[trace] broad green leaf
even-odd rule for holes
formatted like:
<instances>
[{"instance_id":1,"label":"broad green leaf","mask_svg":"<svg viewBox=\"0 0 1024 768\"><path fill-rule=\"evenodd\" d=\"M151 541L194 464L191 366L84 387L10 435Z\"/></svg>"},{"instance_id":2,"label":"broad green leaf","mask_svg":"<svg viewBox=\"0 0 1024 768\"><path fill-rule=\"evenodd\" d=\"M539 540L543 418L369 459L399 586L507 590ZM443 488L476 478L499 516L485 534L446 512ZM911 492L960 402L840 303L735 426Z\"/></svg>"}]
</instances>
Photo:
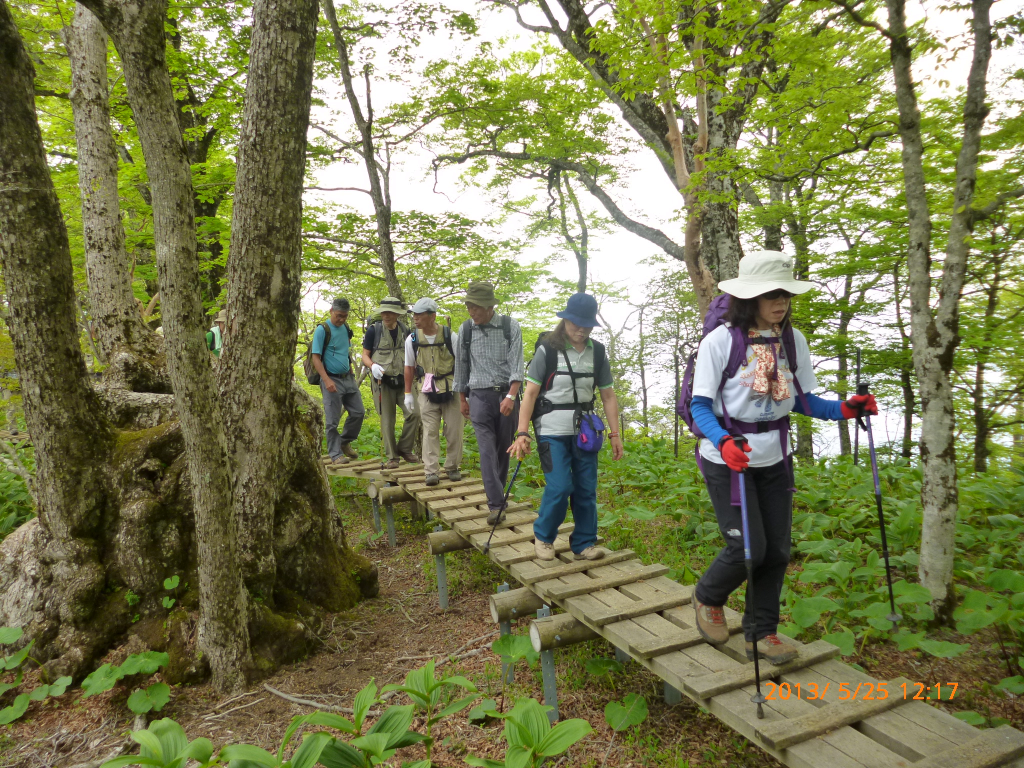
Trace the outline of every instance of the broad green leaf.
<instances>
[{"instance_id":1,"label":"broad green leaf","mask_svg":"<svg viewBox=\"0 0 1024 768\"><path fill-rule=\"evenodd\" d=\"M204 737L200 737L190 743L186 749L178 756L188 759L192 759L202 764L209 762L213 752L213 747L211 741Z\"/></svg>"},{"instance_id":2,"label":"broad green leaf","mask_svg":"<svg viewBox=\"0 0 1024 768\"><path fill-rule=\"evenodd\" d=\"M54 697L63 695L67 688L73 681L70 676L62 676L55 681L54 683L50 685L50 690L49 695Z\"/></svg>"},{"instance_id":3,"label":"broad green leaf","mask_svg":"<svg viewBox=\"0 0 1024 768\"><path fill-rule=\"evenodd\" d=\"M802 627L809 627L816 623L823 612L835 610L838 606L834 601L825 597L808 597L798 599L790 611L793 621Z\"/></svg>"},{"instance_id":4,"label":"broad green leaf","mask_svg":"<svg viewBox=\"0 0 1024 768\"><path fill-rule=\"evenodd\" d=\"M491 648L493 652L502 657L503 661L513 664L520 659L525 659L530 667L534 666L539 658L539 653L535 651L529 637L519 635L509 634L501 637L492 643Z\"/></svg>"},{"instance_id":5,"label":"broad green leaf","mask_svg":"<svg viewBox=\"0 0 1024 768\"><path fill-rule=\"evenodd\" d=\"M165 683L156 683L146 687L146 693L152 704L152 711L159 711L170 701L170 687Z\"/></svg>"},{"instance_id":6,"label":"broad green leaf","mask_svg":"<svg viewBox=\"0 0 1024 768\"><path fill-rule=\"evenodd\" d=\"M903 629L891 637L896 642L899 652L905 652L919 647L920 643L924 638L926 634L924 631L916 633L909 633Z\"/></svg>"},{"instance_id":7,"label":"broad green leaf","mask_svg":"<svg viewBox=\"0 0 1024 768\"><path fill-rule=\"evenodd\" d=\"M465 759L466 764L478 768L507 768L504 762L472 756L467 756ZM403 766L403 768L408 768L407 766Z\"/></svg>"},{"instance_id":8,"label":"broad green leaf","mask_svg":"<svg viewBox=\"0 0 1024 768\"><path fill-rule=\"evenodd\" d=\"M28 694L19 694L11 705L0 710L0 725L8 724L18 719L27 711L30 701Z\"/></svg>"},{"instance_id":9,"label":"broad green leaf","mask_svg":"<svg viewBox=\"0 0 1024 768\"><path fill-rule=\"evenodd\" d=\"M593 676L599 677L621 672L623 669L623 664L612 658L599 657L590 659L586 662L585 666L587 673Z\"/></svg>"},{"instance_id":10,"label":"broad green leaf","mask_svg":"<svg viewBox=\"0 0 1024 768\"><path fill-rule=\"evenodd\" d=\"M562 754L574 744L589 735L593 730L589 723L581 719L571 719L557 723L540 743L535 750L538 755L550 757ZM646 717L646 703L642 697L638 697L640 702L643 702L644 718Z\"/></svg>"},{"instance_id":11,"label":"broad green leaf","mask_svg":"<svg viewBox=\"0 0 1024 768\"><path fill-rule=\"evenodd\" d=\"M377 687L373 679L361 690L355 695L353 706L354 718L354 722L357 728L356 732L360 732L367 713L374 703L378 702Z\"/></svg>"},{"instance_id":12,"label":"broad green leaf","mask_svg":"<svg viewBox=\"0 0 1024 768\"><path fill-rule=\"evenodd\" d=\"M131 732L130 737L140 745L140 753L146 756L155 758L163 762L167 762L175 756L173 755L165 755L162 744L158 735L150 730L139 730Z\"/></svg>"},{"instance_id":13,"label":"broad green leaf","mask_svg":"<svg viewBox=\"0 0 1024 768\"><path fill-rule=\"evenodd\" d=\"M1024 695L1024 676L1017 675L1012 677L1008 677L1001 680L995 687L1013 694L1016 696L1020 696Z\"/></svg>"},{"instance_id":14,"label":"broad green leaf","mask_svg":"<svg viewBox=\"0 0 1024 768\"><path fill-rule=\"evenodd\" d=\"M268 768L276 768L280 763L276 756L254 745L242 744L224 746L218 754L218 761L225 762L239 760L246 760Z\"/></svg>"},{"instance_id":15,"label":"broad green leaf","mask_svg":"<svg viewBox=\"0 0 1024 768\"><path fill-rule=\"evenodd\" d=\"M998 592L1009 591L1016 593L1024 592L1024 574L1017 571L1005 569L998 569L989 574L986 580L986 584Z\"/></svg>"},{"instance_id":16,"label":"broad green leaf","mask_svg":"<svg viewBox=\"0 0 1024 768\"><path fill-rule=\"evenodd\" d=\"M153 704L146 690L140 688L133 692L129 697L127 701L127 705L130 710L137 715L146 713L153 709Z\"/></svg>"},{"instance_id":17,"label":"broad green leaf","mask_svg":"<svg viewBox=\"0 0 1024 768\"><path fill-rule=\"evenodd\" d=\"M154 766L158 768L162 768L164 763L154 758L135 756L126 756L117 758L107 761L100 765L100 768L123 768L134 765L143 766Z\"/></svg>"},{"instance_id":18,"label":"broad green leaf","mask_svg":"<svg viewBox=\"0 0 1024 768\"><path fill-rule=\"evenodd\" d=\"M454 701L434 715L433 719L435 722L452 715L464 709L479 697L480 694L475 693L460 699Z\"/></svg>"},{"instance_id":19,"label":"broad green leaf","mask_svg":"<svg viewBox=\"0 0 1024 768\"><path fill-rule=\"evenodd\" d=\"M434 740L424 734L409 730L401 735L389 740L388 749L395 750L421 743L426 744L432 744Z\"/></svg>"},{"instance_id":20,"label":"broad green leaf","mask_svg":"<svg viewBox=\"0 0 1024 768\"><path fill-rule=\"evenodd\" d=\"M50 686L45 684L37 687L28 695L31 701L42 701L50 695Z\"/></svg>"},{"instance_id":21,"label":"broad green leaf","mask_svg":"<svg viewBox=\"0 0 1024 768\"><path fill-rule=\"evenodd\" d=\"M967 723L974 726L983 726L986 722L986 718L978 713L973 711L961 711L952 713L954 717Z\"/></svg>"},{"instance_id":22,"label":"broad green leaf","mask_svg":"<svg viewBox=\"0 0 1024 768\"><path fill-rule=\"evenodd\" d=\"M81 687L84 693L83 699L112 689L121 678L122 674L120 668L106 663L88 675L82 682Z\"/></svg>"},{"instance_id":23,"label":"broad green leaf","mask_svg":"<svg viewBox=\"0 0 1024 768\"><path fill-rule=\"evenodd\" d=\"M366 768L368 764L362 752L339 740L334 740L326 745L321 753L319 761L326 768Z\"/></svg>"},{"instance_id":24,"label":"broad green leaf","mask_svg":"<svg viewBox=\"0 0 1024 768\"><path fill-rule=\"evenodd\" d=\"M167 609L172 608L176 601L175 599L168 596L164 596L161 601L163 606Z\"/></svg>"},{"instance_id":25,"label":"broad green leaf","mask_svg":"<svg viewBox=\"0 0 1024 768\"><path fill-rule=\"evenodd\" d=\"M466 718L471 722L485 721L490 716L488 712L497 708L497 701L493 699L484 699L471 709Z\"/></svg>"},{"instance_id":26,"label":"broad green leaf","mask_svg":"<svg viewBox=\"0 0 1024 768\"><path fill-rule=\"evenodd\" d=\"M522 698L517 700L512 710L508 713L507 718L523 730L523 745L532 749L544 739L551 730L551 725L547 715L548 707L544 707L533 698ZM506 763L510 762L507 755Z\"/></svg>"},{"instance_id":27,"label":"broad green leaf","mask_svg":"<svg viewBox=\"0 0 1024 768\"><path fill-rule=\"evenodd\" d=\"M390 734L384 733L374 733L353 739L350 743L353 747L380 758L387 749L387 745L390 738Z\"/></svg>"},{"instance_id":28,"label":"broad green leaf","mask_svg":"<svg viewBox=\"0 0 1024 768\"><path fill-rule=\"evenodd\" d=\"M390 748L392 739L396 741L410 728L414 715L414 706L410 705L390 706L377 720L368 731L366 735L383 734L386 738L383 748Z\"/></svg>"},{"instance_id":29,"label":"broad green leaf","mask_svg":"<svg viewBox=\"0 0 1024 768\"><path fill-rule=\"evenodd\" d=\"M151 651L130 655L120 666L120 671L123 676L138 674L150 675L158 671L160 667L165 666L169 663L169 657L167 653Z\"/></svg>"},{"instance_id":30,"label":"broad green leaf","mask_svg":"<svg viewBox=\"0 0 1024 768\"><path fill-rule=\"evenodd\" d=\"M527 768L533 764L533 750L519 746L510 746L506 752L505 761L506 768Z\"/></svg>"},{"instance_id":31,"label":"broad green leaf","mask_svg":"<svg viewBox=\"0 0 1024 768\"><path fill-rule=\"evenodd\" d=\"M606 722L615 731L622 731L632 726L637 725L645 720L648 715L648 709L646 701L643 697L636 694L628 694L622 702L611 701L607 704L604 711Z\"/></svg>"},{"instance_id":32,"label":"broad green leaf","mask_svg":"<svg viewBox=\"0 0 1024 768\"><path fill-rule=\"evenodd\" d=\"M470 692L477 692L477 687L473 682L463 676L452 676L443 679L441 683L447 686L458 686Z\"/></svg>"},{"instance_id":33,"label":"broad green leaf","mask_svg":"<svg viewBox=\"0 0 1024 768\"><path fill-rule=\"evenodd\" d=\"M354 724L346 718L332 713L324 712L316 712L306 717L306 722L310 724L328 727L347 733L352 734L356 734L356 729Z\"/></svg>"},{"instance_id":34,"label":"broad green leaf","mask_svg":"<svg viewBox=\"0 0 1024 768\"><path fill-rule=\"evenodd\" d=\"M402 768L431 768L431 760L419 760L419 761L404 763L402 764Z\"/></svg>"},{"instance_id":35,"label":"broad green leaf","mask_svg":"<svg viewBox=\"0 0 1024 768\"><path fill-rule=\"evenodd\" d=\"M23 629L19 627L0 627L0 645L8 645L17 642L23 635Z\"/></svg>"},{"instance_id":36,"label":"broad green leaf","mask_svg":"<svg viewBox=\"0 0 1024 768\"><path fill-rule=\"evenodd\" d=\"M174 575L164 580L163 585L165 590L173 590L177 588L180 582L180 579L178 575Z\"/></svg>"},{"instance_id":37,"label":"broad green leaf","mask_svg":"<svg viewBox=\"0 0 1024 768\"><path fill-rule=\"evenodd\" d=\"M149 727L149 731L155 734L159 739L165 756L170 760L184 752L188 746L188 740L183 728L175 720L168 718L162 718L152 722Z\"/></svg>"},{"instance_id":38,"label":"broad green leaf","mask_svg":"<svg viewBox=\"0 0 1024 768\"><path fill-rule=\"evenodd\" d=\"M835 633L827 633L823 635L822 639L840 648L842 655L853 655L855 648L855 634L851 631L846 629L841 632Z\"/></svg>"},{"instance_id":39,"label":"broad green leaf","mask_svg":"<svg viewBox=\"0 0 1024 768\"><path fill-rule=\"evenodd\" d=\"M334 739L329 734L323 731L307 735L293 754L290 760L292 768L312 768L317 762L326 745Z\"/></svg>"},{"instance_id":40,"label":"broad green leaf","mask_svg":"<svg viewBox=\"0 0 1024 768\"><path fill-rule=\"evenodd\" d=\"M919 641L918 647L930 654L939 658L955 658L971 648L970 644L961 644L944 641L923 639Z\"/></svg>"},{"instance_id":41,"label":"broad green leaf","mask_svg":"<svg viewBox=\"0 0 1024 768\"><path fill-rule=\"evenodd\" d=\"M12 670L16 669L22 665L28 656L34 643L32 639L24 648L10 656L6 657L5 662L5 666L7 670Z\"/></svg>"}]
</instances>

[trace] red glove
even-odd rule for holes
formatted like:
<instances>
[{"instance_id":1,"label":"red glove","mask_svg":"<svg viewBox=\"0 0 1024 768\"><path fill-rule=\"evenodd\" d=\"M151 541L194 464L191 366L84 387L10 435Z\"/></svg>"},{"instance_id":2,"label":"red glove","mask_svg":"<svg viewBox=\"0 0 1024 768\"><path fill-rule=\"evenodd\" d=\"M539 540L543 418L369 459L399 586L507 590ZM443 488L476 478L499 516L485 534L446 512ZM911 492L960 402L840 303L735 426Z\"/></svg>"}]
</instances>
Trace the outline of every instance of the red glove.
<instances>
[{"instance_id":1,"label":"red glove","mask_svg":"<svg viewBox=\"0 0 1024 768\"><path fill-rule=\"evenodd\" d=\"M737 472L741 472L745 470L749 463L749 458L745 455L751 452L751 448L748 442L744 442L741 450L734 441L731 435L723 438L719 445L720 452L727 466L732 470Z\"/></svg>"},{"instance_id":2,"label":"red glove","mask_svg":"<svg viewBox=\"0 0 1024 768\"><path fill-rule=\"evenodd\" d=\"M844 419L853 419L865 414L870 415L878 415L878 409L877 403L873 394L868 393L864 395L855 395L841 404L841 410Z\"/></svg>"}]
</instances>

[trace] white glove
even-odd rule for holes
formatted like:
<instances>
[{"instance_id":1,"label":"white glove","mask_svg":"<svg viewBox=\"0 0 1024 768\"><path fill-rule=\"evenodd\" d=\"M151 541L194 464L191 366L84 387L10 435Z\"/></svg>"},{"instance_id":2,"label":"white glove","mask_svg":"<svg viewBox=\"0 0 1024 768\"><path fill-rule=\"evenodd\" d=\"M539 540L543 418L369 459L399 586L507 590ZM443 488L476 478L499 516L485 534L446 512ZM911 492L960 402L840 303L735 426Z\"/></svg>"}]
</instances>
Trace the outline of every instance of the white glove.
<instances>
[{"instance_id":1,"label":"white glove","mask_svg":"<svg viewBox=\"0 0 1024 768\"><path fill-rule=\"evenodd\" d=\"M412 393L406 393L404 397L404 409L406 412L410 412L414 410L414 397Z\"/></svg>"},{"instance_id":2,"label":"white glove","mask_svg":"<svg viewBox=\"0 0 1024 768\"><path fill-rule=\"evenodd\" d=\"M371 366L371 370L373 377L378 380L381 380L386 370L380 365L374 362Z\"/></svg>"}]
</instances>

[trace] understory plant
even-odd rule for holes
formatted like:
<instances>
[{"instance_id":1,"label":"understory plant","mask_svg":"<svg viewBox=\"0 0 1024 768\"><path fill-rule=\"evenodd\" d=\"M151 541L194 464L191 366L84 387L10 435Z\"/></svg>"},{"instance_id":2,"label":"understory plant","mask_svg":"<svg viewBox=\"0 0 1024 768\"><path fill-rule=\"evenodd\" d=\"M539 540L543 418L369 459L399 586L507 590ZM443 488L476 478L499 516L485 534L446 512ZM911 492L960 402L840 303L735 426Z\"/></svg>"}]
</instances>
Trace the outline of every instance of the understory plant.
<instances>
[{"instance_id":1,"label":"understory plant","mask_svg":"<svg viewBox=\"0 0 1024 768\"><path fill-rule=\"evenodd\" d=\"M62 695L72 682L72 677L62 676L52 683L43 683L35 687L31 692L18 694L10 705L0 708L0 725L6 725L22 717L32 701L42 701L48 698ZM16 689L21 685L29 662L39 664L29 655L35 641L31 641L20 650L0 658L0 697ZM0 627L0 647L15 644L23 635L23 630L18 627ZM6 676L9 682L2 682Z\"/></svg>"},{"instance_id":2,"label":"understory plant","mask_svg":"<svg viewBox=\"0 0 1024 768\"><path fill-rule=\"evenodd\" d=\"M107 663L95 670L82 681L83 699L112 689L122 679L135 675L150 676L169 663L169 655L161 652L149 651L128 656L122 664L114 665ZM154 711L159 711L170 701L170 688L166 683L158 682L145 687L136 689L127 699L127 706L134 714L139 715Z\"/></svg>"},{"instance_id":3,"label":"understory plant","mask_svg":"<svg viewBox=\"0 0 1024 768\"><path fill-rule=\"evenodd\" d=\"M488 715L505 720L503 736L507 744L505 759L500 761L472 756L466 758L466 764L482 768L538 768L546 760L563 754L573 745L591 733L593 729L586 721L578 718L562 721L552 726L546 713L553 708L541 704L533 698L520 698L506 714L493 710Z\"/></svg>"}]
</instances>

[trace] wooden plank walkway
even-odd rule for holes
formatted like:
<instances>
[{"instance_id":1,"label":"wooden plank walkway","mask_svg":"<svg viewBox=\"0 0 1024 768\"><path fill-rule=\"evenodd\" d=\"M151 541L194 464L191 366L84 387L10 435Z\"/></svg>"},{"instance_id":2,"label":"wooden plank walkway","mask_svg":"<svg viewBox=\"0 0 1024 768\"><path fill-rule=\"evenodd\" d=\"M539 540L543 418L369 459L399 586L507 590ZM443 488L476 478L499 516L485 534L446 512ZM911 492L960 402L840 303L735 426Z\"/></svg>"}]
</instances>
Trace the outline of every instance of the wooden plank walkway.
<instances>
[{"instance_id":1,"label":"wooden plank walkway","mask_svg":"<svg viewBox=\"0 0 1024 768\"><path fill-rule=\"evenodd\" d=\"M838 661L839 649L821 640L806 644L786 637L799 651L798 658L781 666L761 663L763 693L773 693L765 680L779 686L764 707L764 719L758 719L754 703L753 666L746 658L738 613L725 609L732 636L727 644L716 648L704 642L695 627L691 588L667 578L665 566L644 564L630 551L610 552L603 560L592 562L570 560L568 538L572 523L563 525L555 545L557 559L545 562L535 559L531 522L537 517L525 504L511 505L506 519L495 531L488 557L541 599L575 618L787 766L798 768L936 768L943 766L966 768L1024 767L1024 734L1008 726L982 731L925 702L905 698L901 683L913 694L915 681L880 681ZM401 472L392 478L474 548L482 552L491 527L486 525L487 506L478 481L428 489ZM871 698L881 682L887 682L887 697ZM852 700L839 689L842 683L848 691L864 691Z\"/></svg>"}]
</instances>

